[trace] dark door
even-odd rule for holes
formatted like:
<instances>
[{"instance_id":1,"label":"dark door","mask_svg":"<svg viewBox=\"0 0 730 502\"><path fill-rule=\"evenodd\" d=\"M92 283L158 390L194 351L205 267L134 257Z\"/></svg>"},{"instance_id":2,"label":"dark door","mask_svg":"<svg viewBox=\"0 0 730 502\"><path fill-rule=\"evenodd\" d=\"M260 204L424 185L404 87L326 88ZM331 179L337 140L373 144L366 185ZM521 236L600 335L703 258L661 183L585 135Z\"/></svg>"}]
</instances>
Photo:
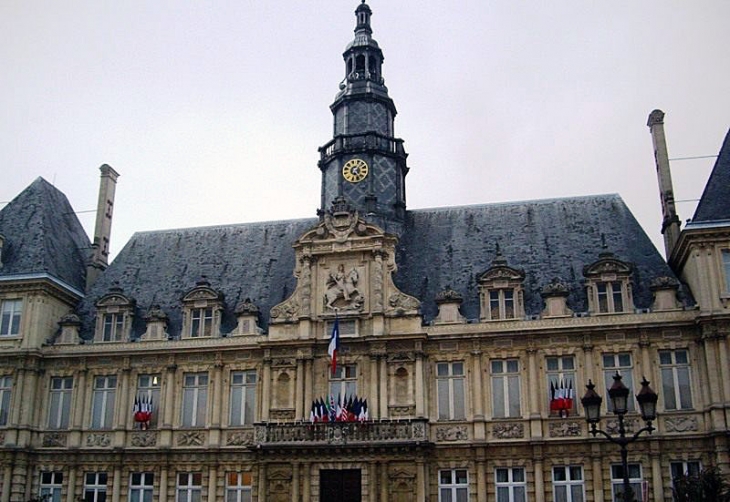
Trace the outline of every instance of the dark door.
<instances>
[{"instance_id":1,"label":"dark door","mask_svg":"<svg viewBox=\"0 0 730 502\"><path fill-rule=\"evenodd\" d=\"M347 469L343 470L320 470L320 502L361 502L361 471L358 469Z\"/></svg>"}]
</instances>

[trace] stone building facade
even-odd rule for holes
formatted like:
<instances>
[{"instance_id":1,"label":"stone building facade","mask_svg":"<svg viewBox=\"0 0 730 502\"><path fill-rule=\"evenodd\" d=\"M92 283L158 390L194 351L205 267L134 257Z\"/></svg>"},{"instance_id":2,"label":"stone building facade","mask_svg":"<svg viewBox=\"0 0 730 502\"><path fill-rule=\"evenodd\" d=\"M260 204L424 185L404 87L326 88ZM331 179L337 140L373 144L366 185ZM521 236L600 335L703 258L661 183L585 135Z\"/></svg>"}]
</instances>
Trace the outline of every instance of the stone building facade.
<instances>
[{"instance_id":1,"label":"stone building facade","mask_svg":"<svg viewBox=\"0 0 730 502\"><path fill-rule=\"evenodd\" d=\"M411 501L612 501L622 477L618 447L589 435L579 399L589 379L605 390L617 371L634 393L644 375L660 395L656 432L631 446L628 472L643 501L670 501L672 475L713 465L730 472L728 441L730 415L730 135L725 141L694 218L681 231L674 207L663 133L663 113L656 111L648 118L657 159L668 261L662 259L619 196L599 196L422 210L406 210L407 153L394 132L395 106L383 82L383 53L372 36L369 6L357 6L355 36L344 52L345 78L333 105L334 137L321 148L322 195L318 216L311 219L136 233L110 265L107 261L117 172L103 165L96 233L90 242L63 194L40 177L0 212L0 502L21 502L42 494L59 501ZM313 403L341 404L354 397L367 403L367 417L347 421L323 422ZM327 349L336 323L341 338L335 372ZM617 424L604 402L602 428L615 432ZM642 426L634 408L626 415L632 431Z\"/></svg>"}]
</instances>

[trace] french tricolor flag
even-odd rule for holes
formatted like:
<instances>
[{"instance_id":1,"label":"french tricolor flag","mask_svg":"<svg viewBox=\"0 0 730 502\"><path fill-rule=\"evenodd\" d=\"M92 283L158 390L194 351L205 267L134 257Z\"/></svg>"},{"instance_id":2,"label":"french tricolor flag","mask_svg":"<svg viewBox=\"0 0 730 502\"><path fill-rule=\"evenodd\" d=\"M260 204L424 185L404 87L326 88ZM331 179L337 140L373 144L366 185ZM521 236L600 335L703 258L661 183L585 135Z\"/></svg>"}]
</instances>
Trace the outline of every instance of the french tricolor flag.
<instances>
[{"instance_id":1,"label":"french tricolor flag","mask_svg":"<svg viewBox=\"0 0 730 502\"><path fill-rule=\"evenodd\" d=\"M336 315L331 336L328 348L328 354L331 359L331 371L333 376L336 372L337 362L337 353L339 349L339 341L340 337L339 328L339 321L337 315Z\"/></svg>"}]
</instances>

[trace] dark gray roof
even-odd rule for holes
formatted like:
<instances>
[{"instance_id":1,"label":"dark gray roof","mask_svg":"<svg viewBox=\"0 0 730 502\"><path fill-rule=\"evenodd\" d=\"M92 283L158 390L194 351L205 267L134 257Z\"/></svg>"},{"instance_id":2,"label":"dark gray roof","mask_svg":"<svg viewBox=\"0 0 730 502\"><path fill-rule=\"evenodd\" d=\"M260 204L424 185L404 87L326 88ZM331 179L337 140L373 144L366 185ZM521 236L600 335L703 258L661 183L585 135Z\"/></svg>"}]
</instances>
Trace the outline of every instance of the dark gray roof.
<instances>
[{"instance_id":1,"label":"dark gray roof","mask_svg":"<svg viewBox=\"0 0 730 502\"><path fill-rule=\"evenodd\" d=\"M492 265L498 244L508 266L525 271L525 310L528 315L539 314L545 306L539 291L554 278L559 277L570 287L568 305L575 312L587 311L587 304L582 282L582 268L598 260L605 240L606 250L615 253L617 259L634 264L633 283L634 303L637 308L648 308L653 298L648 283L657 276L666 276L676 278L621 198L617 194L409 211L406 229L401 239L397 260L399 269L394 281L400 288L423 301L422 309L426 320L431 319L438 313L433 298L448 286L463 295L462 314L469 319L479 319L478 277Z\"/></svg>"},{"instance_id":2,"label":"dark gray roof","mask_svg":"<svg viewBox=\"0 0 730 502\"><path fill-rule=\"evenodd\" d=\"M83 292L85 286L86 268L86 257L90 252L90 241L65 195L44 179L39 177L0 211L0 232L5 239L2 257L3 266L0 270L0 277L24 274L35 274L46 273Z\"/></svg>"},{"instance_id":3,"label":"dark gray roof","mask_svg":"<svg viewBox=\"0 0 730 502\"><path fill-rule=\"evenodd\" d=\"M422 300L425 321L433 319L437 312L434 300L438 293L449 286L463 295L462 313L471 320L479 317L477 277L492 265L497 241L508 265L525 270L525 301L527 314L539 314L543 307L540 291L554 277L561 277L570 287L569 306L577 312L586 310L582 268L598 260L602 250L614 251L617 258L634 264L634 298L637 307L649 307L651 303L650 281L659 276L675 277L619 196L606 195L560 199L409 211L405 230L398 245L396 283L401 290ZM204 275L212 287L226 295L222 331L229 331L235 327L234 307L248 297L261 309L262 321L266 327L270 308L287 298L295 289L293 244L300 235L319 221L309 219L136 233L88 294L79 309L88 330L94 314L94 304L116 284L137 301L136 337L145 330L141 314L157 303L170 317L169 332L176 336L181 330L181 298ZM602 246L603 234L607 250Z\"/></svg>"},{"instance_id":4,"label":"dark gray roof","mask_svg":"<svg viewBox=\"0 0 730 502\"><path fill-rule=\"evenodd\" d=\"M692 222L730 221L730 131L728 131L717 159L694 215Z\"/></svg>"}]
</instances>

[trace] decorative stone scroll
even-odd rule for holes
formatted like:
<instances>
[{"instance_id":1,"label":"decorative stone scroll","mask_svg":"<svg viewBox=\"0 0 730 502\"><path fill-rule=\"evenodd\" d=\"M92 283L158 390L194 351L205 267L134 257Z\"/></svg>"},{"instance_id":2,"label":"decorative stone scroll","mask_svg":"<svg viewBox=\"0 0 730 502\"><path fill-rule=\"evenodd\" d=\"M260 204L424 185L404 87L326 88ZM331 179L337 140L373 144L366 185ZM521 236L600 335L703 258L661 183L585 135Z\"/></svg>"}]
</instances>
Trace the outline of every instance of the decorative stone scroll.
<instances>
[{"instance_id":1,"label":"decorative stone scroll","mask_svg":"<svg viewBox=\"0 0 730 502\"><path fill-rule=\"evenodd\" d=\"M201 431L187 431L179 434L177 438L177 446L202 446L205 441L205 434Z\"/></svg>"},{"instance_id":2,"label":"decorative stone scroll","mask_svg":"<svg viewBox=\"0 0 730 502\"><path fill-rule=\"evenodd\" d=\"M148 431L142 432L136 432L132 434L131 439L131 445L137 447L151 447L156 446L157 442L158 435L156 432Z\"/></svg>"},{"instance_id":3,"label":"decorative stone scroll","mask_svg":"<svg viewBox=\"0 0 730 502\"><path fill-rule=\"evenodd\" d=\"M254 435L253 431L238 431L236 432L229 432L226 439L226 445L231 446L248 446L254 444Z\"/></svg>"},{"instance_id":4,"label":"decorative stone scroll","mask_svg":"<svg viewBox=\"0 0 730 502\"><path fill-rule=\"evenodd\" d=\"M497 439L509 439L524 438L524 425L520 423L510 424L512 423L506 423L502 424L495 424L492 428L492 435Z\"/></svg>"},{"instance_id":5,"label":"decorative stone scroll","mask_svg":"<svg viewBox=\"0 0 730 502\"><path fill-rule=\"evenodd\" d=\"M107 447L111 445L111 435L108 433L90 433L86 438L86 446Z\"/></svg>"},{"instance_id":6,"label":"decorative stone scroll","mask_svg":"<svg viewBox=\"0 0 730 502\"><path fill-rule=\"evenodd\" d=\"M549 425L549 431L550 437L576 437L582 435L582 429L580 423L575 421L562 421L558 422L551 422Z\"/></svg>"},{"instance_id":7,"label":"decorative stone scroll","mask_svg":"<svg viewBox=\"0 0 730 502\"><path fill-rule=\"evenodd\" d=\"M436 428L436 441L454 441L469 440L468 431L466 426L450 426L448 427L440 427Z\"/></svg>"},{"instance_id":8,"label":"decorative stone scroll","mask_svg":"<svg viewBox=\"0 0 730 502\"><path fill-rule=\"evenodd\" d=\"M682 417L674 417L668 418L664 421L666 432L675 432L679 433L691 431L698 431L699 429L698 422L696 417L691 417L686 416Z\"/></svg>"},{"instance_id":9,"label":"decorative stone scroll","mask_svg":"<svg viewBox=\"0 0 730 502\"><path fill-rule=\"evenodd\" d=\"M65 447L67 443L67 435L64 433L47 433L43 435L42 446L45 447Z\"/></svg>"},{"instance_id":10,"label":"decorative stone scroll","mask_svg":"<svg viewBox=\"0 0 730 502\"><path fill-rule=\"evenodd\" d=\"M606 432L612 435L616 435L619 434L619 421L616 419L612 419L607 421L606 426ZM638 428L639 422L635 419L624 419L624 426L627 433L633 434Z\"/></svg>"}]
</instances>

